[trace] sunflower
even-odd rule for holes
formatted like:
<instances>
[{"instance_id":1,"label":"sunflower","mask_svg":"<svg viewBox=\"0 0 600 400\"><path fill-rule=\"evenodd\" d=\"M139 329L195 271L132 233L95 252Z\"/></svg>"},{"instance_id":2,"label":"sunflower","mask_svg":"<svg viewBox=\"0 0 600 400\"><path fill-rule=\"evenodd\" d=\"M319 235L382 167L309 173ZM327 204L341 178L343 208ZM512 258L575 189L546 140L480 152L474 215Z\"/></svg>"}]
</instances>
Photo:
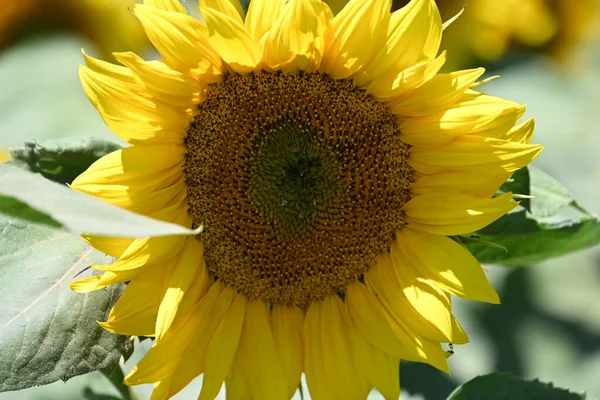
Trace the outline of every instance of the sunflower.
<instances>
[{"instance_id":1,"label":"sunflower","mask_svg":"<svg viewBox=\"0 0 600 400\"><path fill-rule=\"evenodd\" d=\"M2 163L11 159L11 157L9 151L6 150L1 147L0 148L0 163Z\"/></svg>"},{"instance_id":2,"label":"sunflower","mask_svg":"<svg viewBox=\"0 0 600 400\"><path fill-rule=\"evenodd\" d=\"M443 18L450 18L464 7L464 14L448 29L441 46L452 54L446 66L454 67L471 64L474 60L481 60L485 62L496 62L503 58L511 48L546 53L560 61L567 61L575 48L589 37L596 22L597 0L506 0L502 1L492 0L471 0L465 7L465 0L436 0Z\"/></svg>"},{"instance_id":3,"label":"sunflower","mask_svg":"<svg viewBox=\"0 0 600 400\"><path fill-rule=\"evenodd\" d=\"M117 50L121 51L128 50L142 51L150 46L136 21L126 7L134 4L136 0L3 0L3 9L0 13L0 48L8 46L14 40L24 33L36 32L49 29L64 29L77 32L88 38L105 57L110 57L111 52Z\"/></svg>"},{"instance_id":4,"label":"sunflower","mask_svg":"<svg viewBox=\"0 0 600 400\"><path fill-rule=\"evenodd\" d=\"M213 399L225 381L228 399L290 399L304 373L313 399L363 399L374 387L388 399L399 398L399 359L423 362L448 372L447 355L441 343L467 343L467 337L451 312L451 295L493 303L500 301L480 266L455 236L479 230L517 206L510 193L495 195L498 188L514 171L528 164L542 149L529 143L533 130L533 120L516 125L526 107L476 91L483 68L440 74L446 53L437 54L443 27L434 0L417 0L390 14L391 0L352 0L335 17L322 0L252 0L245 18L229 0L201 0L200 8L204 23L191 18L176 0L148 0L132 9L163 60L145 61L133 53L114 53L122 67L84 56L87 65L79 69L84 90L113 132L132 145L101 158L71 184L74 189L147 216L203 230L197 236L132 239L83 236L92 246L116 258L112 265L93 265L105 273L73 282L72 289L84 293L117 283L130 282L102 326L113 333L156 337L154 346L126 378L126 384L155 383L153 399L167 399L203 373L202 399Z\"/></svg>"}]
</instances>

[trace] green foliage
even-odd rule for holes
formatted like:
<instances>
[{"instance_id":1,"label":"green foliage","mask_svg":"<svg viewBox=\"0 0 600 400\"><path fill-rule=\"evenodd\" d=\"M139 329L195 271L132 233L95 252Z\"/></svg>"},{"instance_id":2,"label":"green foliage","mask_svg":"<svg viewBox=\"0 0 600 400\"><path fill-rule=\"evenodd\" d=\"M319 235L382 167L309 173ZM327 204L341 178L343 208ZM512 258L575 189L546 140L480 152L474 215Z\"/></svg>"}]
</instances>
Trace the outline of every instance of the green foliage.
<instances>
[{"instance_id":1,"label":"green foliage","mask_svg":"<svg viewBox=\"0 0 600 400\"><path fill-rule=\"evenodd\" d=\"M521 205L524 209L508 214L482 230L475 236L461 239L480 262L501 264L513 266L521 266L539 262L600 244L600 219L589 214L580 207L566 188L550 176L536 168L531 166L515 172L512 178L502 186L501 191L524 195ZM566 206L571 206L588 214L579 219L548 223L543 219L554 216Z\"/></svg>"},{"instance_id":2,"label":"green foliage","mask_svg":"<svg viewBox=\"0 0 600 400\"><path fill-rule=\"evenodd\" d=\"M460 386L449 396L447 400L549 400L585 400L585 395L573 393L563 389L556 388L550 383L543 383L536 380L529 381L519 378L507 373L493 373L488 375L478 377Z\"/></svg>"},{"instance_id":3,"label":"green foliage","mask_svg":"<svg viewBox=\"0 0 600 400\"><path fill-rule=\"evenodd\" d=\"M90 233L100 235L130 238L172 235L193 234L194 231L175 224L155 220L136 214L74 191L62 185L49 181L38 175L5 163L0 165L0 213L6 214L43 224L54 226L58 224L73 232Z\"/></svg>"},{"instance_id":4,"label":"green foliage","mask_svg":"<svg viewBox=\"0 0 600 400\"><path fill-rule=\"evenodd\" d=\"M88 294L76 294L67 287L74 277L89 277L91 273L87 267L93 263L105 264L112 262L110 258L88 246L77 236L63 230L30 223L10 217L0 217L0 290L3 300L0 306L0 342L2 346L2 356L0 360L0 391L16 390L45 384L104 368L115 368L122 354L128 351L128 338L108 333L99 327L95 321L106 320L110 309L122 293L123 285L116 285Z\"/></svg>"},{"instance_id":5,"label":"green foliage","mask_svg":"<svg viewBox=\"0 0 600 400\"><path fill-rule=\"evenodd\" d=\"M58 183L69 184L79 175L83 172L94 162L103 156L121 148L118 144L92 137L75 139L66 139L49 141L42 143L25 141L24 147L11 149L11 156L16 164L32 172L41 174L46 178Z\"/></svg>"}]
</instances>

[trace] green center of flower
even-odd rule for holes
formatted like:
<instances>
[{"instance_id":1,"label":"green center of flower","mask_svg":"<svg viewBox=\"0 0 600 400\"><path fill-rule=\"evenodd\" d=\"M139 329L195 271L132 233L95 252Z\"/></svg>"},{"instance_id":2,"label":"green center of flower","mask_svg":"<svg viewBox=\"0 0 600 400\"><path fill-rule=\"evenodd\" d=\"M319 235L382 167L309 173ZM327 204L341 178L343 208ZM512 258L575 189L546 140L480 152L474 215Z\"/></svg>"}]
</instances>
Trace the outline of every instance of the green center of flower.
<instances>
[{"instance_id":1,"label":"green center of flower","mask_svg":"<svg viewBox=\"0 0 600 400\"><path fill-rule=\"evenodd\" d=\"M342 293L348 284L360 278L379 253L389 250L394 234L403 224L401 208L410 199L408 190L414 172L408 164L408 146L399 139L399 132L394 118L384 106L353 86L350 81L334 80L317 73L284 74L262 72L246 76L231 74L222 82L209 87L206 100L201 104L187 135L188 159L185 167L189 210L196 226L203 225L205 230L198 236L205 246L204 255L207 267L217 278L250 298L259 298L271 303L305 305L333 293Z\"/></svg>"}]
</instances>

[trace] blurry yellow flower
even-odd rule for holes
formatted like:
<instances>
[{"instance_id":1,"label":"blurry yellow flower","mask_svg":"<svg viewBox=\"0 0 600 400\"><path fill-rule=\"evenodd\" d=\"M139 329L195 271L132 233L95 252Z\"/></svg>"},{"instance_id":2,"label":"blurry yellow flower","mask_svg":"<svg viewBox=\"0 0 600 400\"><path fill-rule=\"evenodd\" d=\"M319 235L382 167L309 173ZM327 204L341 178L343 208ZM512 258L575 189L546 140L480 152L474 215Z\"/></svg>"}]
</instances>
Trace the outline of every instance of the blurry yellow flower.
<instances>
[{"instance_id":1,"label":"blurry yellow flower","mask_svg":"<svg viewBox=\"0 0 600 400\"><path fill-rule=\"evenodd\" d=\"M448 372L443 342L464 343L469 340L451 312L451 295L497 304L498 297L475 258L451 237L479 230L516 207L510 193L494 196L498 188L515 170L526 165L540 153L542 147L530 144L533 120L517 125L526 107L476 91L483 68L440 74L446 53L438 54L442 30L441 18L433 0L413 0L408 6L390 15L391 0L352 0L336 17L322 0L252 0L245 20L230 0L200 0L204 24L190 17L176 0L147 0L133 11L164 60L147 62L131 52L114 54L121 67L86 56L80 74L84 90L109 127L131 146L102 157L72 183L74 189L135 212L203 230L198 236L131 239L84 236L91 245L118 259L111 265L93 265L105 274L72 282L73 290L87 292L122 282L130 282L102 327L114 333L155 336L154 347L126 378L128 384L155 383L153 399L170 398L197 376L204 373L200 400L213 399L225 381L228 399L290 399L304 372L313 399L364 399L374 386L388 399L399 398L399 359L424 362Z\"/></svg>"},{"instance_id":2,"label":"blurry yellow flower","mask_svg":"<svg viewBox=\"0 0 600 400\"><path fill-rule=\"evenodd\" d=\"M9 151L0 147L0 163L2 163L11 159L11 157Z\"/></svg>"},{"instance_id":3,"label":"blurry yellow flower","mask_svg":"<svg viewBox=\"0 0 600 400\"><path fill-rule=\"evenodd\" d=\"M106 56L110 56L111 51L121 51L130 50L139 51L150 46L139 24L127 8L137 1L130 0L4 0L0 12L0 48L6 47L14 38L27 32L46 29L73 30L88 38Z\"/></svg>"},{"instance_id":4,"label":"blurry yellow flower","mask_svg":"<svg viewBox=\"0 0 600 400\"><path fill-rule=\"evenodd\" d=\"M471 0L467 3L464 13L445 32L442 48L449 50L449 58L446 67L451 69L471 65L479 61L492 62L500 60L511 47L547 53L560 59L566 58L576 45L586 38L592 30L596 13L597 0ZM465 4L465 0L437 0L443 19L447 20L460 11Z\"/></svg>"}]
</instances>

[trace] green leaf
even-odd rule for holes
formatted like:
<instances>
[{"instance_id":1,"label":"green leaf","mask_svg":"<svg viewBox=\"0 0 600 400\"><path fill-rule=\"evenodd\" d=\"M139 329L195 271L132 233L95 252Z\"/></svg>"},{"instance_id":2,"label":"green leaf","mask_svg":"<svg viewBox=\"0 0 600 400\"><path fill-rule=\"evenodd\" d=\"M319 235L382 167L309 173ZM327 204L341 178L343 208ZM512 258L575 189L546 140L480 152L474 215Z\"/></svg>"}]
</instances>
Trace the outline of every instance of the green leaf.
<instances>
[{"instance_id":1,"label":"green leaf","mask_svg":"<svg viewBox=\"0 0 600 400\"><path fill-rule=\"evenodd\" d=\"M188 229L179 225L156 220L130 212L86 195L79 193L64 186L50 181L38 175L5 163L0 165L0 213L11 215L48 225L54 225L58 224L73 232L119 237L139 238L156 236L197 234L199 231ZM28 208L16 203L14 199L29 206ZM31 209L37 210L39 214L32 213ZM13 198L12 202L5 198Z\"/></svg>"},{"instance_id":2,"label":"green leaf","mask_svg":"<svg viewBox=\"0 0 600 400\"><path fill-rule=\"evenodd\" d=\"M530 177L528 168L524 167L514 172L512 176L501 186L500 191L505 192L511 192L514 194L529 196L530 194ZM526 209L530 210L530 198L525 198L520 201L520 205Z\"/></svg>"},{"instance_id":3,"label":"green leaf","mask_svg":"<svg viewBox=\"0 0 600 400\"><path fill-rule=\"evenodd\" d=\"M529 171L531 183L530 192L534 197L531 201L531 206L530 210L533 215L539 217L548 217L554 215L563 208L567 206L575 203L575 199L564 186L552 177L539 169L529 165Z\"/></svg>"},{"instance_id":4,"label":"green leaf","mask_svg":"<svg viewBox=\"0 0 600 400\"><path fill-rule=\"evenodd\" d=\"M0 217L0 291L2 298L0 305L0 342L2 346L2 355L0 359L0 391L16 390L63 380L95 370L115 367L129 346L127 337L110 334L99 327L96 321L106 321L109 310L122 293L123 285L116 285L88 294L78 294L71 291L68 286L75 276L84 277L91 275L90 264L107 264L113 260L84 243L79 237L62 230L33 224L9 217Z\"/></svg>"},{"instance_id":5,"label":"green leaf","mask_svg":"<svg viewBox=\"0 0 600 400\"><path fill-rule=\"evenodd\" d=\"M494 373L477 377L457 388L446 400L558 400L586 400L586 395L574 393L564 389L554 387L552 383L542 383L537 380L529 381L519 378L507 373Z\"/></svg>"},{"instance_id":6,"label":"green leaf","mask_svg":"<svg viewBox=\"0 0 600 400\"><path fill-rule=\"evenodd\" d=\"M37 142L25 142L24 148L14 148L10 150L11 156L17 165L25 167L31 172L40 173L46 178L59 183L69 184L79 175L83 172L94 162L103 156L121 148L119 144L92 137L87 138L67 139L48 141L41 144Z\"/></svg>"},{"instance_id":7,"label":"green leaf","mask_svg":"<svg viewBox=\"0 0 600 400\"><path fill-rule=\"evenodd\" d=\"M468 243L467 247L480 262L502 264L512 266L521 266L536 263L600 244L600 219L594 218L583 218L578 220L562 222L558 224L548 224L538 223L534 220L526 217L524 211L510 214L502 218L482 232L478 237L481 241L492 242L506 249L496 248L476 243ZM502 231L501 226L505 226L507 228Z\"/></svg>"}]
</instances>

